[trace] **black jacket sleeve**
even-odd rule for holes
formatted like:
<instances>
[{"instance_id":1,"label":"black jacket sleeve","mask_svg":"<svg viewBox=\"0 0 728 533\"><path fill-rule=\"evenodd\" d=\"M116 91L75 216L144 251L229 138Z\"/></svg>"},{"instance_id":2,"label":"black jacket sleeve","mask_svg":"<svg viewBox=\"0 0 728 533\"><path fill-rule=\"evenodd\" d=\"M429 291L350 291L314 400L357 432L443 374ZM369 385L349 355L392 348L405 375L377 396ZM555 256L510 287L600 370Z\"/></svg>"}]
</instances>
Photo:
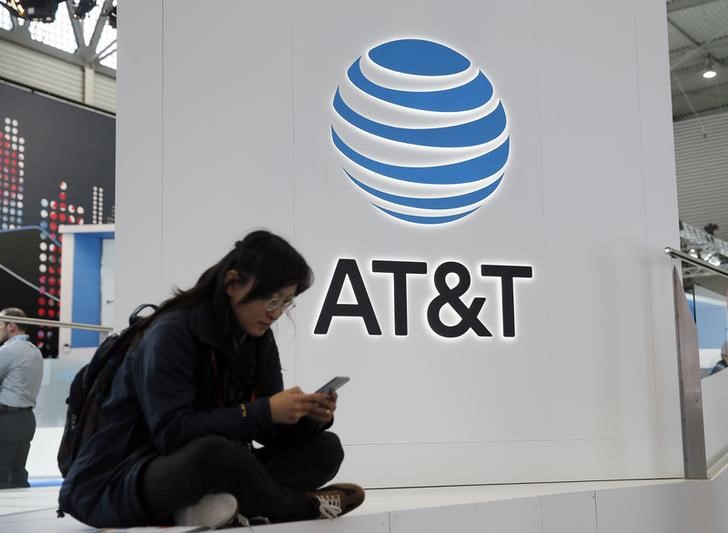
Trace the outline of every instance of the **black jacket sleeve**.
<instances>
[{"instance_id":1,"label":"black jacket sleeve","mask_svg":"<svg viewBox=\"0 0 728 533\"><path fill-rule=\"evenodd\" d=\"M241 406L227 407L204 411L196 409L194 405L197 392L197 373L207 354L205 346L191 336L188 330L174 323L161 323L150 329L140 345L141 352L132 370L132 375L142 411L155 446L163 454L171 452L198 438L210 435L218 435L235 440L244 441L258 440L258 436L273 431L268 398L259 398L253 403L244 403L244 410Z\"/></svg>"},{"instance_id":2,"label":"black jacket sleeve","mask_svg":"<svg viewBox=\"0 0 728 533\"><path fill-rule=\"evenodd\" d=\"M334 421L322 426L305 416L297 424L273 424L268 430L261 432L255 440L265 445L286 445L304 440L330 427ZM267 385L262 392L263 396L255 401L263 400L267 403L269 397L279 392L284 388L279 355L272 333L268 333L261 341L257 349L265 350L265 357L269 362L270 374L266 380Z\"/></svg>"}]
</instances>

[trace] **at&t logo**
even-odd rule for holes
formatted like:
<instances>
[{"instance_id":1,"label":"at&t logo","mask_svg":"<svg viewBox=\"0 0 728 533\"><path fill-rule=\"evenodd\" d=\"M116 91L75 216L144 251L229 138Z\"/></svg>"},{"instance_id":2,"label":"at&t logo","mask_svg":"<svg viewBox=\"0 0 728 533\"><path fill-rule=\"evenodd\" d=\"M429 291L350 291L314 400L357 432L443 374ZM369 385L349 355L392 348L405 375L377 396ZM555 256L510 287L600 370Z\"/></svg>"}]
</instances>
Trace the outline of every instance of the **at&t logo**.
<instances>
[{"instance_id":1,"label":"at&t logo","mask_svg":"<svg viewBox=\"0 0 728 533\"><path fill-rule=\"evenodd\" d=\"M440 43L421 39L400 39L383 43L368 50L350 66L333 99L334 116L331 129L333 143L342 156L344 173L379 210L397 219L418 224L442 224L460 219L476 211L501 184L509 160L510 140L507 117L503 104L485 74L460 53Z\"/></svg>"}]
</instances>

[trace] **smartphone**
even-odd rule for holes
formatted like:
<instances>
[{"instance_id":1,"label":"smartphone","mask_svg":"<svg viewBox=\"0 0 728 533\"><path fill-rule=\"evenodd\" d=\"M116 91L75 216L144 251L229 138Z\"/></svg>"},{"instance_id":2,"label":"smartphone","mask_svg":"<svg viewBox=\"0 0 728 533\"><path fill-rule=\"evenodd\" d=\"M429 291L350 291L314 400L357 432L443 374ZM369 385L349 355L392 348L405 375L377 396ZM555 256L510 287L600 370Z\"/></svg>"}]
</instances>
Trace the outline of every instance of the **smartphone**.
<instances>
[{"instance_id":1,"label":"smartphone","mask_svg":"<svg viewBox=\"0 0 728 533\"><path fill-rule=\"evenodd\" d=\"M325 393L327 394L337 390L339 388L345 384L350 381L350 377L338 376L332 379L316 391L318 393Z\"/></svg>"}]
</instances>

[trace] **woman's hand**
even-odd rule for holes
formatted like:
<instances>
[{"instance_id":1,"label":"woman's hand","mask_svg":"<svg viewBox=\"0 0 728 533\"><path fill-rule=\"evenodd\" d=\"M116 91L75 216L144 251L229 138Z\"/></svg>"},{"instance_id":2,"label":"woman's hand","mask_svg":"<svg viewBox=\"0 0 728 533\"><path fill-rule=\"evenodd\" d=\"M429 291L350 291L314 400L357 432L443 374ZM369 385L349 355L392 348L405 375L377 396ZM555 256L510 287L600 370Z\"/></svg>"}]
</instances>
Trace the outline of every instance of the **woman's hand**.
<instances>
[{"instance_id":1,"label":"woman's hand","mask_svg":"<svg viewBox=\"0 0 728 533\"><path fill-rule=\"evenodd\" d=\"M274 423L287 424L295 424L303 417L311 414L317 405L316 394L305 394L298 386L284 390L270 397L269 400L272 419Z\"/></svg>"},{"instance_id":2,"label":"woman's hand","mask_svg":"<svg viewBox=\"0 0 728 533\"><path fill-rule=\"evenodd\" d=\"M333 418L334 412L336 409L337 399L338 397L336 392L329 393L315 393L308 396L314 397L314 406L308 414L309 418L322 425L328 424Z\"/></svg>"}]
</instances>

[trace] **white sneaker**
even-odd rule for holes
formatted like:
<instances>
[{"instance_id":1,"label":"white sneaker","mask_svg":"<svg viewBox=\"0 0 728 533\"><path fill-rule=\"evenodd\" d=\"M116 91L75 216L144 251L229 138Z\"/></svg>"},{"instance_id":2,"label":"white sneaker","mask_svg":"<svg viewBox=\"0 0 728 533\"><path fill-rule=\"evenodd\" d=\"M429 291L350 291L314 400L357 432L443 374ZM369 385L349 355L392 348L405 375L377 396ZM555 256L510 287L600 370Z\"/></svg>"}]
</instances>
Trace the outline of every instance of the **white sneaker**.
<instances>
[{"instance_id":1,"label":"white sneaker","mask_svg":"<svg viewBox=\"0 0 728 533\"><path fill-rule=\"evenodd\" d=\"M181 509L174 513L175 526L201 526L213 529L216 529L230 523L236 515L238 506L237 501L233 495L228 493L220 493L206 495L195 504Z\"/></svg>"}]
</instances>

